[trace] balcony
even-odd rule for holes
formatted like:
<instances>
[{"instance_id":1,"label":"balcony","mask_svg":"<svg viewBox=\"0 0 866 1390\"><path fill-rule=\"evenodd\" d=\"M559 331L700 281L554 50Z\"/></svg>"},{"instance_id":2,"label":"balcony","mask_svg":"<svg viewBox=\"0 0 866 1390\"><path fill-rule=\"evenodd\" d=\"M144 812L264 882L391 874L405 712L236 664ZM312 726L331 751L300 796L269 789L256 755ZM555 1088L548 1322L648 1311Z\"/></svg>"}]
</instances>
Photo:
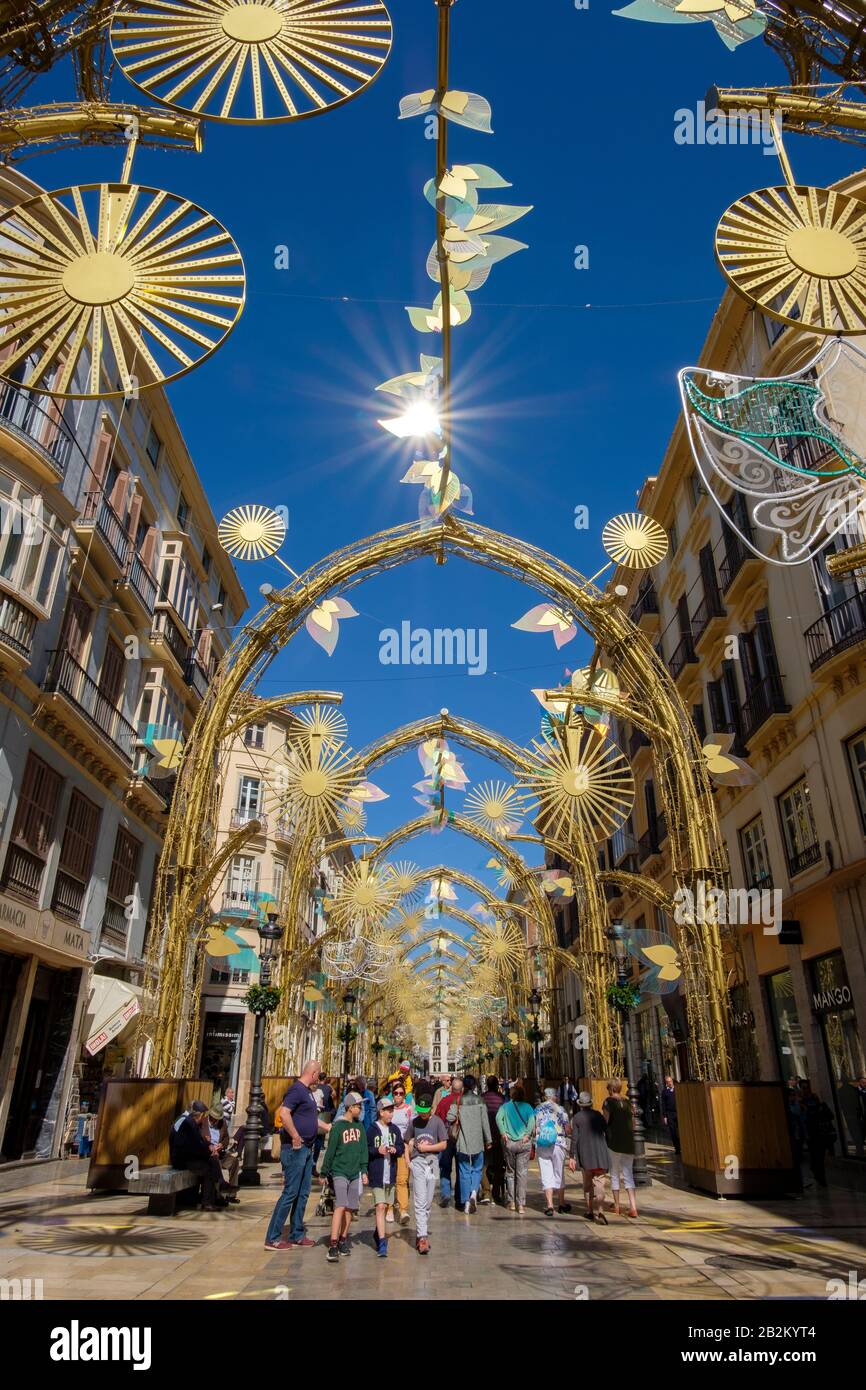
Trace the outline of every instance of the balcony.
<instances>
[{"instance_id":1,"label":"balcony","mask_svg":"<svg viewBox=\"0 0 866 1390\"><path fill-rule=\"evenodd\" d=\"M821 846L817 841L792 856L789 853L788 860L789 875L792 877L821 862L822 856Z\"/></svg>"},{"instance_id":2,"label":"balcony","mask_svg":"<svg viewBox=\"0 0 866 1390\"><path fill-rule=\"evenodd\" d=\"M136 736L134 727L100 689L98 685L67 652L60 650L49 651L49 666L42 688L49 694L61 695L90 728L109 745L111 750L131 769Z\"/></svg>"},{"instance_id":3,"label":"balcony","mask_svg":"<svg viewBox=\"0 0 866 1390\"><path fill-rule=\"evenodd\" d=\"M78 443L73 429L60 412L64 406L51 404L41 404L28 392L10 383L0 383L0 428L13 446L9 451L18 454L24 452L14 447L16 443L26 444L27 461L31 462L34 454L51 482L60 482L65 475L69 459L75 451L83 465L87 464L86 456Z\"/></svg>"},{"instance_id":4,"label":"balcony","mask_svg":"<svg viewBox=\"0 0 866 1390\"><path fill-rule=\"evenodd\" d=\"M0 647L5 647L25 663L29 661L37 619L34 615L9 594L0 594Z\"/></svg>"},{"instance_id":5,"label":"balcony","mask_svg":"<svg viewBox=\"0 0 866 1390\"><path fill-rule=\"evenodd\" d=\"M195 656L190 656L185 669L184 678L187 683L200 699L204 699L209 689L209 675Z\"/></svg>"},{"instance_id":6,"label":"balcony","mask_svg":"<svg viewBox=\"0 0 866 1390\"><path fill-rule=\"evenodd\" d=\"M149 619L153 617L158 590L157 580L144 564L137 553L132 549L127 561L124 574L117 586L118 598L138 617L142 615Z\"/></svg>"},{"instance_id":7,"label":"balcony","mask_svg":"<svg viewBox=\"0 0 866 1390\"><path fill-rule=\"evenodd\" d=\"M130 542L124 523L101 491L95 490L86 494L81 515L75 523L75 530L81 542L88 547L89 557L106 573L113 579L118 579L125 569Z\"/></svg>"},{"instance_id":8,"label":"balcony","mask_svg":"<svg viewBox=\"0 0 866 1390\"><path fill-rule=\"evenodd\" d=\"M257 902L254 897L254 890L228 890L223 894L222 905L222 912L227 915L247 917L257 913Z\"/></svg>"},{"instance_id":9,"label":"balcony","mask_svg":"<svg viewBox=\"0 0 866 1390\"><path fill-rule=\"evenodd\" d=\"M670 673L674 680L678 679L688 665L697 664L698 660L694 647L692 635L686 635L681 640L668 662Z\"/></svg>"},{"instance_id":10,"label":"balcony","mask_svg":"<svg viewBox=\"0 0 866 1390\"><path fill-rule=\"evenodd\" d=\"M191 656L191 649L174 620L168 612L162 609L156 612L151 637L152 642L162 645L174 658L181 670L185 675Z\"/></svg>"},{"instance_id":11,"label":"balcony","mask_svg":"<svg viewBox=\"0 0 866 1390\"><path fill-rule=\"evenodd\" d=\"M124 906L110 898L107 898L103 918L100 939L100 945L106 945L125 950L127 945L128 923Z\"/></svg>"},{"instance_id":12,"label":"balcony","mask_svg":"<svg viewBox=\"0 0 866 1390\"><path fill-rule=\"evenodd\" d=\"M860 592L836 605L809 627L804 634L812 672L866 639L866 593Z\"/></svg>"},{"instance_id":13,"label":"balcony","mask_svg":"<svg viewBox=\"0 0 866 1390\"><path fill-rule=\"evenodd\" d=\"M289 821L282 819L278 819L275 824L273 834L276 839L286 843L291 843L294 837L294 833L292 825Z\"/></svg>"},{"instance_id":14,"label":"balcony","mask_svg":"<svg viewBox=\"0 0 866 1390\"><path fill-rule=\"evenodd\" d=\"M650 859L659 855L661 851L660 847L667 834L666 824L663 817L658 817L654 825L650 826L638 840L638 859L641 866Z\"/></svg>"},{"instance_id":15,"label":"balcony","mask_svg":"<svg viewBox=\"0 0 866 1390\"><path fill-rule=\"evenodd\" d=\"M650 585L647 589L640 593L629 611L630 620L639 627L652 628L657 626L659 614L658 597L654 586Z\"/></svg>"},{"instance_id":16,"label":"balcony","mask_svg":"<svg viewBox=\"0 0 866 1390\"><path fill-rule=\"evenodd\" d=\"M245 811L236 809L231 812L230 827L232 831L257 822L260 828L253 833L258 836L263 836L267 834L268 826L268 821L266 816L256 811Z\"/></svg>"},{"instance_id":17,"label":"balcony","mask_svg":"<svg viewBox=\"0 0 866 1390\"><path fill-rule=\"evenodd\" d=\"M638 861L638 843L633 834L620 829L615 832L611 839L611 856L614 867L629 872L636 872Z\"/></svg>"},{"instance_id":18,"label":"balcony","mask_svg":"<svg viewBox=\"0 0 866 1390\"><path fill-rule=\"evenodd\" d=\"M64 920L75 923L80 923L86 893L87 883L59 869L56 876L52 904L53 911Z\"/></svg>"},{"instance_id":19,"label":"balcony","mask_svg":"<svg viewBox=\"0 0 866 1390\"><path fill-rule=\"evenodd\" d=\"M706 595L691 617L691 625L694 644L698 645L705 636L714 634L714 625L717 620L726 618L726 610L718 592L713 592Z\"/></svg>"},{"instance_id":20,"label":"balcony","mask_svg":"<svg viewBox=\"0 0 866 1390\"><path fill-rule=\"evenodd\" d=\"M746 589L761 569L763 562L749 550L734 532L725 532L725 556L719 567L719 576L722 593L730 601L734 601L739 593Z\"/></svg>"},{"instance_id":21,"label":"balcony","mask_svg":"<svg viewBox=\"0 0 866 1390\"><path fill-rule=\"evenodd\" d=\"M771 873L768 872L762 875L751 875L747 884L748 890L767 891L773 891L774 887L774 881Z\"/></svg>"},{"instance_id":22,"label":"balcony","mask_svg":"<svg viewBox=\"0 0 866 1390\"><path fill-rule=\"evenodd\" d=\"M787 714L790 710L790 705L785 701L781 678L778 674L772 674L765 677L752 687L748 696L741 709L742 727L742 736L745 743L749 744L762 726L775 715Z\"/></svg>"},{"instance_id":23,"label":"balcony","mask_svg":"<svg viewBox=\"0 0 866 1390\"><path fill-rule=\"evenodd\" d=\"M642 730L634 728L629 738L627 747L630 759L634 760L641 749L650 747L650 741Z\"/></svg>"},{"instance_id":24,"label":"balcony","mask_svg":"<svg viewBox=\"0 0 866 1390\"><path fill-rule=\"evenodd\" d=\"M44 866L44 860L23 847L13 842L9 848L3 876L3 887L5 892L23 901L38 905Z\"/></svg>"}]
</instances>

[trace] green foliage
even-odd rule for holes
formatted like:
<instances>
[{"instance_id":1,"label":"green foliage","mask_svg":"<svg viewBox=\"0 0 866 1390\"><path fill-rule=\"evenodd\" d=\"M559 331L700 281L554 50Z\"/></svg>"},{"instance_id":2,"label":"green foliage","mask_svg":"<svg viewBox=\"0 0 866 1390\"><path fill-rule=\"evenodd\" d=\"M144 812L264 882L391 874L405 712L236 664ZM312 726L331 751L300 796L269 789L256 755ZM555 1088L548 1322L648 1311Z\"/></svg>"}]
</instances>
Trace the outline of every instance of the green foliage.
<instances>
[{"instance_id":1,"label":"green foliage","mask_svg":"<svg viewBox=\"0 0 866 1390\"><path fill-rule=\"evenodd\" d=\"M277 1009L281 995L281 990L277 987L257 984L250 986L243 1000L249 1012L258 1015L273 1013Z\"/></svg>"},{"instance_id":2,"label":"green foliage","mask_svg":"<svg viewBox=\"0 0 866 1390\"><path fill-rule=\"evenodd\" d=\"M637 1007L640 1002L640 992L638 987L630 984L621 985L614 983L607 986L606 997L609 1005L622 1012L627 1012Z\"/></svg>"}]
</instances>

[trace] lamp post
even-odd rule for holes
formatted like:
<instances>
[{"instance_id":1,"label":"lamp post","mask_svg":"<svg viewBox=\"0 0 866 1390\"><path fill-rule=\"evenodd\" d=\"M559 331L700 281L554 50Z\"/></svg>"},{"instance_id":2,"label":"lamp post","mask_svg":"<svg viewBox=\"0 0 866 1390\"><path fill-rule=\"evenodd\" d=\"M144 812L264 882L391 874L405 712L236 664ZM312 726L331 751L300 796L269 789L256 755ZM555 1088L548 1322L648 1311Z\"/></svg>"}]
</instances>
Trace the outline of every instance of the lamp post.
<instances>
[{"instance_id":1,"label":"lamp post","mask_svg":"<svg viewBox=\"0 0 866 1390\"><path fill-rule=\"evenodd\" d=\"M504 1079L507 1085L509 1081L509 1057L511 1053L511 1047L509 1041L509 1034L515 1029L510 1017L506 1016L502 1021L502 1028L504 1035L504 1040L500 1049L503 1057Z\"/></svg>"},{"instance_id":2,"label":"lamp post","mask_svg":"<svg viewBox=\"0 0 866 1390\"><path fill-rule=\"evenodd\" d=\"M534 987L529 999L530 1011L533 1017L533 1024L530 1034L530 1038L533 1047L534 1077L536 1088L540 1093L541 1071L541 1062L540 1043L541 1039L540 1020L540 1014L542 999L538 988Z\"/></svg>"},{"instance_id":3,"label":"lamp post","mask_svg":"<svg viewBox=\"0 0 866 1390\"><path fill-rule=\"evenodd\" d=\"M343 1095L346 1091L348 1080L349 1054L353 1014L356 997L351 991L347 991L343 997L344 1022L343 1033L344 1048L343 1053Z\"/></svg>"},{"instance_id":4,"label":"lamp post","mask_svg":"<svg viewBox=\"0 0 866 1390\"><path fill-rule=\"evenodd\" d=\"M266 1009L256 1009L250 1090L247 1110L242 1167L237 1179L240 1185L260 1185L259 1156L263 1132L264 1096L261 1083L262 1075ZM283 935L283 928L278 925L277 914L272 912L267 915L267 923L259 923L258 930L261 944L259 982L261 989L270 988L271 968L274 947Z\"/></svg>"},{"instance_id":5,"label":"lamp post","mask_svg":"<svg viewBox=\"0 0 866 1390\"><path fill-rule=\"evenodd\" d=\"M635 1154L633 1171L636 1186L650 1186L646 1156L643 1117L636 1084L636 1071L631 1020L631 1006L625 1002L617 1005L621 1018L627 1077L627 1092L634 1116L634 1134ZM616 967L618 988L622 991L629 986L629 957L623 933L623 924L619 922L612 925L605 933L612 946L612 951Z\"/></svg>"}]
</instances>

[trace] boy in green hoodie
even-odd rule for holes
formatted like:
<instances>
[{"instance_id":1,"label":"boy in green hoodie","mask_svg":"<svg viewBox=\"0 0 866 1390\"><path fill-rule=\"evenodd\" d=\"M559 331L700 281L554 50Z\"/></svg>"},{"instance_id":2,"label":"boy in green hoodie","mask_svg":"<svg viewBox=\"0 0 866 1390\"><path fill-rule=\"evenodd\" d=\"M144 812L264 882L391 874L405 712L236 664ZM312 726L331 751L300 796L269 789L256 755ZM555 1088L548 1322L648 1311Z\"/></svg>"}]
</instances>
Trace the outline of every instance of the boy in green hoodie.
<instances>
[{"instance_id":1,"label":"boy in green hoodie","mask_svg":"<svg viewBox=\"0 0 866 1390\"><path fill-rule=\"evenodd\" d=\"M334 1187L335 1201L327 1258L328 1262L338 1262L340 1256L348 1256L351 1252L348 1241L348 1234L353 1215L359 1208L362 1186L367 1185L369 1153L367 1135L360 1118L364 1099L357 1091L348 1091L344 1102L345 1110L343 1118L332 1124L321 1170L323 1176L330 1176Z\"/></svg>"}]
</instances>

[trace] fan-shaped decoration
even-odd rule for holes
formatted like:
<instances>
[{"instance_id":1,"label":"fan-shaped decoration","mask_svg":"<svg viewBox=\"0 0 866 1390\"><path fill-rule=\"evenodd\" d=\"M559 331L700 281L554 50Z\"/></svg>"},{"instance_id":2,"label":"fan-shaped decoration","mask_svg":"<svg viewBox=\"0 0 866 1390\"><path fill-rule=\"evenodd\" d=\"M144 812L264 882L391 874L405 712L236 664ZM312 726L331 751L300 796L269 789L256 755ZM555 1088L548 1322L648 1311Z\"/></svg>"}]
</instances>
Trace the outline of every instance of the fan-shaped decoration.
<instances>
[{"instance_id":1,"label":"fan-shaped decoration","mask_svg":"<svg viewBox=\"0 0 866 1390\"><path fill-rule=\"evenodd\" d=\"M670 936L665 933L644 929L625 928L623 935L629 954L649 971L642 983L642 989L646 992L664 994L676 990L683 973L678 949Z\"/></svg>"},{"instance_id":2,"label":"fan-shaped decoration","mask_svg":"<svg viewBox=\"0 0 866 1390\"><path fill-rule=\"evenodd\" d=\"M482 783L467 793L462 811L468 818L497 836L504 837L517 831L529 807L529 800L513 786L501 781Z\"/></svg>"},{"instance_id":3,"label":"fan-shaped decoration","mask_svg":"<svg viewBox=\"0 0 866 1390\"><path fill-rule=\"evenodd\" d=\"M640 513L628 513L616 516L606 524L602 532L602 545L610 559L615 563L626 568L641 569L653 567L664 558L668 550L668 539L664 528L652 518Z\"/></svg>"},{"instance_id":4,"label":"fan-shaped decoration","mask_svg":"<svg viewBox=\"0 0 866 1390\"><path fill-rule=\"evenodd\" d=\"M208 928L204 949L206 955L212 957L223 958L240 952L242 948L234 939L227 934L219 924L214 924Z\"/></svg>"},{"instance_id":5,"label":"fan-shaped decoration","mask_svg":"<svg viewBox=\"0 0 866 1390\"><path fill-rule=\"evenodd\" d=\"M147 761L149 774L159 769L165 773L177 770L181 763L184 745L183 736L167 725L148 725L142 742L151 754Z\"/></svg>"},{"instance_id":6,"label":"fan-shaped decoration","mask_svg":"<svg viewBox=\"0 0 866 1390\"><path fill-rule=\"evenodd\" d=\"M236 559L249 560L259 560L275 554L284 543L286 532L285 520L276 512L257 503L234 508L222 518L218 530L219 543L229 556Z\"/></svg>"},{"instance_id":7,"label":"fan-shaped decoration","mask_svg":"<svg viewBox=\"0 0 866 1390\"><path fill-rule=\"evenodd\" d=\"M716 256L724 276L739 294L777 321L822 334L861 334L866 326L866 207L861 200L835 191L814 187L785 185L756 191L738 200L723 214L716 231Z\"/></svg>"},{"instance_id":8,"label":"fan-shaped decoration","mask_svg":"<svg viewBox=\"0 0 866 1390\"><path fill-rule=\"evenodd\" d=\"M347 600L338 597L331 599L326 599L312 609L305 622L306 629L313 638L329 655L333 654L339 637L339 620L358 616L357 612Z\"/></svg>"},{"instance_id":9,"label":"fan-shaped decoration","mask_svg":"<svg viewBox=\"0 0 866 1390\"><path fill-rule=\"evenodd\" d=\"M444 876L439 876L431 879L426 899L428 903L457 900L457 894L450 880Z\"/></svg>"},{"instance_id":10,"label":"fan-shaped decoration","mask_svg":"<svg viewBox=\"0 0 866 1390\"><path fill-rule=\"evenodd\" d=\"M706 20L712 22L719 37L730 51L740 44L763 33L767 25L767 17L760 10L755 0L632 0L623 9L612 11L615 15L637 20L670 24L687 23Z\"/></svg>"},{"instance_id":11,"label":"fan-shaped decoration","mask_svg":"<svg viewBox=\"0 0 866 1390\"><path fill-rule=\"evenodd\" d=\"M827 340L810 360L790 376L771 378L740 377L690 366L679 373L684 416L694 459L704 484L727 525L737 533L745 548L767 564L798 564L814 557L839 531L855 526L866 496L862 425L866 400L866 355L852 340ZM727 505L731 488L739 502L733 509ZM755 543L763 538L763 550Z\"/></svg>"},{"instance_id":12,"label":"fan-shaped decoration","mask_svg":"<svg viewBox=\"0 0 866 1390\"><path fill-rule=\"evenodd\" d=\"M351 802L346 802L338 811L338 819L340 827L348 835L359 835L366 829L367 821L367 815L363 808Z\"/></svg>"},{"instance_id":13,"label":"fan-shaped decoration","mask_svg":"<svg viewBox=\"0 0 866 1390\"><path fill-rule=\"evenodd\" d=\"M549 896L552 901L569 902L575 895L575 889L573 880L571 876L556 869L550 869L541 871L539 878L543 891Z\"/></svg>"},{"instance_id":14,"label":"fan-shaped decoration","mask_svg":"<svg viewBox=\"0 0 866 1390\"><path fill-rule=\"evenodd\" d=\"M584 835L594 842L607 838L622 826L634 802L634 781L629 764L615 745L588 728L582 730L569 728L563 744L555 746L533 741L534 753L528 754L535 770L520 778L520 783L537 799L540 809L536 824L542 834L556 840L567 841Z\"/></svg>"},{"instance_id":15,"label":"fan-shaped decoration","mask_svg":"<svg viewBox=\"0 0 866 1390\"><path fill-rule=\"evenodd\" d=\"M421 896L421 885L422 881L420 871L416 865L408 861L400 861L394 864L385 866L388 881L392 886L402 904L410 906L418 902Z\"/></svg>"},{"instance_id":16,"label":"fan-shaped decoration","mask_svg":"<svg viewBox=\"0 0 866 1390\"><path fill-rule=\"evenodd\" d=\"M348 725L344 715L336 706L318 704L293 712L293 719L288 734L289 742L319 740L328 747L337 746L344 742L348 734Z\"/></svg>"},{"instance_id":17,"label":"fan-shaped decoration","mask_svg":"<svg viewBox=\"0 0 866 1390\"><path fill-rule=\"evenodd\" d=\"M715 784L723 786L741 786L754 785L760 780L758 774L743 760L730 753L730 749L735 740L735 735L710 733L705 739L702 750L707 770Z\"/></svg>"},{"instance_id":18,"label":"fan-shaped decoration","mask_svg":"<svg viewBox=\"0 0 866 1390\"><path fill-rule=\"evenodd\" d=\"M384 868L380 869L371 866L367 860L362 859L352 863L343 874L332 908L332 921L339 927L348 927L358 923L363 929L380 922L395 906L399 896L392 879Z\"/></svg>"},{"instance_id":19,"label":"fan-shaped decoration","mask_svg":"<svg viewBox=\"0 0 866 1390\"><path fill-rule=\"evenodd\" d=\"M286 767L286 788L282 804L289 820L293 821L299 831L320 836L333 832L339 825L338 814L352 789L357 772L351 752L337 745L321 745L299 743L295 745L296 756Z\"/></svg>"},{"instance_id":20,"label":"fan-shaped decoration","mask_svg":"<svg viewBox=\"0 0 866 1390\"><path fill-rule=\"evenodd\" d=\"M159 189L127 184L88 184L42 193L0 213L0 347L3 351L2 375L22 387L60 397L95 399L134 395L180 377L210 356L231 332L244 306L245 275L241 253L226 229L208 213L188 200ZM14 370L23 363L24 375L17 381Z\"/></svg>"},{"instance_id":21,"label":"fan-shaped decoration","mask_svg":"<svg viewBox=\"0 0 866 1390\"><path fill-rule=\"evenodd\" d=\"M125 0L116 8L110 31L114 53L124 73L135 86L160 103L209 119L239 124L267 124L301 119L340 106L359 95L377 78L389 54L392 40L391 18L380 0L227 0L187 0L186 4L163 0Z\"/></svg>"},{"instance_id":22,"label":"fan-shaped decoration","mask_svg":"<svg viewBox=\"0 0 866 1390\"><path fill-rule=\"evenodd\" d=\"M475 933L474 943L476 951L484 960L498 967L508 966L515 969L522 960L525 952L526 944L522 933L513 923L496 921L493 925L480 925Z\"/></svg>"},{"instance_id":23,"label":"fan-shaped decoration","mask_svg":"<svg viewBox=\"0 0 866 1390\"><path fill-rule=\"evenodd\" d=\"M422 742L418 749L419 762L435 784L434 789L441 785L455 789L462 789L469 780L461 762L457 758L444 738L434 738Z\"/></svg>"},{"instance_id":24,"label":"fan-shaped decoration","mask_svg":"<svg viewBox=\"0 0 866 1390\"><path fill-rule=\"evenodd\" d=\"M534 607L511 625L513 628L534 633L552 633L557 650L574 638L577 631L577 626L572 616L560 609L548 604L542 604Z\"/></svg>"}]
</instances>

